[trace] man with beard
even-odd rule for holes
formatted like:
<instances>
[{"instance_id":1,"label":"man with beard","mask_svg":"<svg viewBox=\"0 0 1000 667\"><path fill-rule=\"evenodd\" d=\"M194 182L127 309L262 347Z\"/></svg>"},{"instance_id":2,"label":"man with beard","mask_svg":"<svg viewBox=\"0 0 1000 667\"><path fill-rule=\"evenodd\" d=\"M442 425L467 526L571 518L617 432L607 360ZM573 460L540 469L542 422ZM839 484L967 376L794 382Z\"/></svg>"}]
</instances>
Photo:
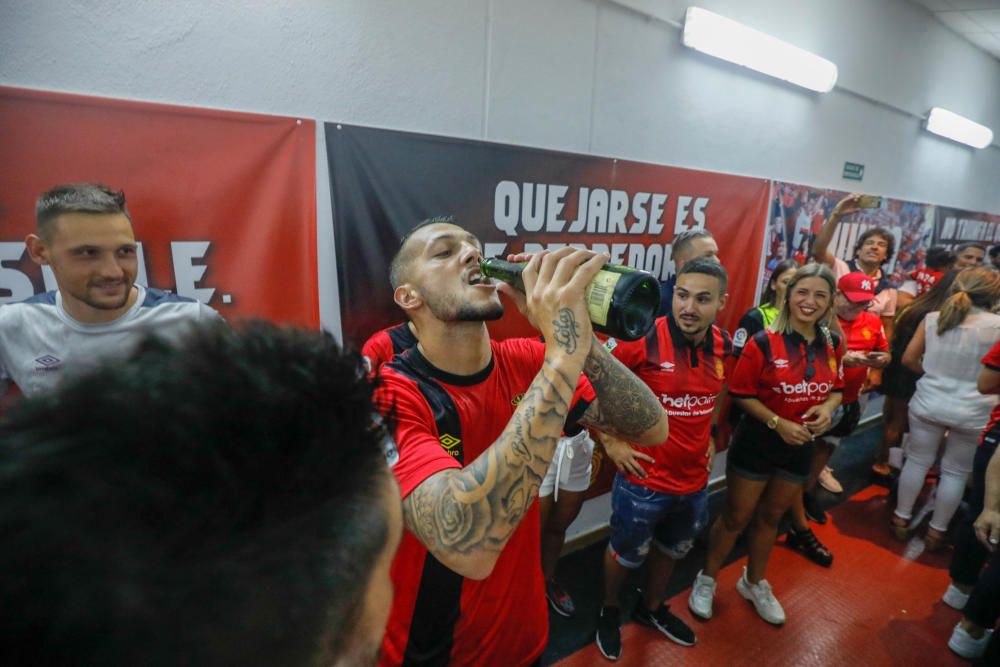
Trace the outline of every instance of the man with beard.
<instances>
[{"instance_id":1,"label":"man with beard","mask_svg":"<svg viewBox=\"0 0 1000 667\"><path fill-rule=\"evenodd\" d=\"M36 232L25 237L29 257L37 264L51 268L58 290L39 294L24 301L0 307L0 396L12 380L26 396L52 389L67 372L87 366L108 355L125 356L142 334L153 331L163 338L174 339L196 321L219 319L217 312L195 300L135 284L138 267L137 246L124 193L96 184L60 185L39 196L36 206Z\"/></svg>"},{"instance_id":2,"label":"man with beard","mask_svg":"<svg viewBox=\"0 0 1000 667\"><path fill-rule=\"evenodd\" d=\"M544 583L540 563L540 528L536 497L566 420L572 396L584 372L597 395L584 414L582 422L649 446L662 443L667 437L667 416L650 390L602 347L593 334L583 293L608 257L571 248L510 259L528 261L523 273L525 294L485 278L480 272L481 244L476 237L446 218L426 221L404 238L389 270L395 301L419 331L418 343L382 367L379 405L394 420L398 452L389 457L402 494L406 531L392 569L396 595L383 647L382 664L464 665L518 667L538 662L547 642L548 626ZM500 318L504 310L497 291L510 296L544 337L545 343L532 339L490 340L485 321Z\"/></svg>"},{"instance_id":3,"label":"man with beard","mask_svg":"<svg viewBox=\"0 0 1000 667\"><path fill-rule=\"evenodd\" d=\"M671 315L659 318L645 339L628 343L609 338L605 345L659 396L671 421L669 437L661 447L633 449L628 443L612 437L601 437L607 453L619 470L612 489L611 537L604 557L604 601L597 621L596 643L604 656L615 661L621 656L620 614L621 592L629 572L647 563L642 594L632 615L634 621L658 631L679 645L690 646L697 642L694 632L664 604L669 580L676 561L685 557L708 518L707 482L714 452L712 433L718 397L722 391L733 350L729 335L713 323L727 301L727 272L712 258L697 258L687 262L677 275Z\"/></svg>"}]
</instances>

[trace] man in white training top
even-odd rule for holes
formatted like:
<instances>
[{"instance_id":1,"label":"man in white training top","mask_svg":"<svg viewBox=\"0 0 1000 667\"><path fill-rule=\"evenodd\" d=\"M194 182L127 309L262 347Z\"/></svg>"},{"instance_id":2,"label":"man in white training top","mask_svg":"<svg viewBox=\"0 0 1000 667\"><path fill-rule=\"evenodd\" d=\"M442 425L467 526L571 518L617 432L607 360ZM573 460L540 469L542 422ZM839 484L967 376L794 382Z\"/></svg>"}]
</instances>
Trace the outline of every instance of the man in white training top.
<instances>
[{"instance_id":1,"label":"man in white training top","mask_svg":"<svg viewBox=\"0 0 1000 667\"><path fill-rule=\"evenodd\" d=\"M28 253L35 263L52 268L58 290L38 294L24 301L0 306L0 397L13 381L26 396L50 390L69 372L91 366L106 356L126 356L144 333L152 332L173 341L194 322L221 317L215 310L195 300L135 284L137 272L137 246L123 192L92 184L60 185L40 195L36 205L36 232L25 237Z\"/></svg>"}]
</instances>

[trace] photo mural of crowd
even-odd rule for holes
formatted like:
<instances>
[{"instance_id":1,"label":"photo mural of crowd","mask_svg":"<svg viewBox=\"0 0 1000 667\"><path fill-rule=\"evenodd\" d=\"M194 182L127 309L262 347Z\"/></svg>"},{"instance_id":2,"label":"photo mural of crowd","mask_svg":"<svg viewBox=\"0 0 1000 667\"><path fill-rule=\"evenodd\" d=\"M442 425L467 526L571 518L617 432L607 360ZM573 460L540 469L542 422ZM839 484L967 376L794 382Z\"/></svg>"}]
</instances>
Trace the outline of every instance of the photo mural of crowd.
<instances>
[{"instance_id":1,"label":"photo mural of crowd","mask_svg":"<svg viewBox=\"0 0 1000 667\"><path fill-rule=\"evenodd\" d=\"M908 275L923 265L926 253L931 244L934 222L934 205L925 204L880 196L876 207L866 209L846 217L834 237L831 248L836 255L845 260L852 259L855 239L868 228L877 226L889 229L895 235L897 251L885 270L893 286L900 286ZM775 181L773 186L766 251L766 260L762 284L766 284L774 267L784 259L791 258L803 265L809 261L814 242L823 224L835 206L849 192L784 182Z\"/></svg>"}]
</instances>

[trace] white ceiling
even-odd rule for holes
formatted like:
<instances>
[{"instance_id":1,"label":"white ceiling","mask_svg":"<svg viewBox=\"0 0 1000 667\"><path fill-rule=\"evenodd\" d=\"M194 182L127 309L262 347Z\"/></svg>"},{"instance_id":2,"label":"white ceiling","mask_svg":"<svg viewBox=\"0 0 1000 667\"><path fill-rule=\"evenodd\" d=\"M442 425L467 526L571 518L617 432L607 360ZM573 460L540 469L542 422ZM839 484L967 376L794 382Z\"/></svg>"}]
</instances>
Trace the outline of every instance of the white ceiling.
<instances>
[{"instance_id":1,"label":"white ceiling","mask_svg":"<svg viewBox=\"0 0 1000 667\"><path fill-rule=\"evenodd\" d=\"M937 18L951 29L973 44L1000 60L1000 0L911 0L929 9Z\"/></svg>"}]
</instances>

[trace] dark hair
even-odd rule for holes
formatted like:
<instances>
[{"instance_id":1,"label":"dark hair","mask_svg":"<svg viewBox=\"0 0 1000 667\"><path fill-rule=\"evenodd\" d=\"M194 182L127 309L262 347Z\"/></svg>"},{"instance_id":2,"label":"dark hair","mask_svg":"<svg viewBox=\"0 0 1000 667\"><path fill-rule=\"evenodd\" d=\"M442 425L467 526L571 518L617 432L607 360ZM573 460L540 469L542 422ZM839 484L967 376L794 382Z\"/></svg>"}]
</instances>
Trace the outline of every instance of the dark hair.
<instances>
[{"instance_id":1,"label":"dark hair","mask_svg":"<svg viewBox=\"0 0 1000 667\"><path fill-rule=\"evenodd\" d=\"M920 323L928 313L938 311L948 298L951 286L961 269L950 269L941 276L929 290L915 299L896 319L891 342L891 351L893 360L901 360L902 355L916 331Z\"/></svg>"},{"instance_id":2,"label":"dark hair","mask_svg":"<svg viewBox=\"0 0 1000 667\"><path fill-rule=\"evenodd\" d=\"M698 228L685 231L675 236L671 248L671 260L676 261L677 256L681 253L698 238L714 238L710 232L703 228Z\"/></svg>"},{"instance_id":3,"label":"dark hair","mask_svg":"<svg viewBox=\"0 0 1000 667\"><path fill-rule=\"evenodd\" d=\"M406 269L412 257L412 252L406 248L407 241L419 230L430 225L441 224L448 224L457 225L455 216L449 215L441 215L424 219L409 230L400 241L399 248L390 263L390 286L395 289L404 282Z\"/></svg>"},{"instance_id":4,"label":"dark hair","mask_svg":"<svg viewBox=\"0 0 1000 667\"><path fill-rule=\"evenodd\" d=\"M714 277L719 281L720 287L719 296L726 294L728 283L728 274L724 267L717 261L703 257L698 257L687 262L677 274L678 278L683 275L691 273L703 274Z\"/></svg>"},{"instance_id":5,"label":"dark hair","mask_svg":"<svg viewBox=\"0 0 1000 667\"><path fill-rule=\"evenodd\" d=\"M925 265L929 268L935 270L943 270L948 268L955 262L955 255L947 248L943 246L933 246L926 252Z\"/></svg>"},{"instance_id":6,"label":"dark hair","mask_svg":"<svg viewBox=\"0 0 1000 667\"><path fill-rule=\"evenodd\" d=\"M867 239L873 236L881 236L887 243L886 256L882 264L888 263L894 255L896 242L894 236L891 231L883 227L872 227L863 232L858 239L854 247L853 256L856 257L859 251Z\"/></svg>"},{"instance_id":7,"label":"dark hair","mask_svg":"<svg viewBox=\"0 0 1000 667\"><path fill-rule=\"evenodd\" d=\"M115 191L101 184L78 183L57 186L41 194L36 201L36 226L38 235L44 239L51 239L52 224L59 216L68 213L105 214L120 214L132 221L125 202L125 195L123 191Z\"/></svg>"},{"instance_id":8,"label":"dark hair","mask_svg":"<svg viewBox=\"0 0 1000 667\"><path fill-rule=\"evenodd\" d=\"M969 248L976 248L981 250L985 253L987 249L984 243L973 241L968 241L959 244L955 247L955 251L956 255Z\"/></svg>"},{"instance_id":9,"label":"dark hair","mask_svg":"<svg viewBox=\"0 0 1000 667\"><path fill-rule=\"evenodd\" d=\"M797 270L801 266L796 260L789 258L778 263L773 269L765 287L761 300L761 304L770 304L778 307L782 304L775 304L774 301L776 297L776 291L773 284L782 274L790 270Z\"/></svg>"},{"instance_id":10,"label":"dark hair","mask_svg":"<svg viewBox=\"0 0 1000 667\"><path fill-rule=\"evenodd\" d=\"M359 355L344 352L330 335L255 322L236 333L222 324L202 325L178 349L148 337L124 363L106 365L63 385L56 393L23 400L0 427L0 661L9 665L311 665L322 650L336 657L352 639L376 557L385 547L389 529L384 497L389 473L381 445L385 431L372 420L372 391Z\"/></svg>"},{"instance_id":11,"label":"dark hair","mask_svg":"<svg viewBox=\"0 0 1000 667\"><path fill-rule=\"evenodd\" d=\"M988 253L991 258L1000 255L1000 245L995 245L997 246L993 246L989 249Z\"/></svg>"}]
</instances>

